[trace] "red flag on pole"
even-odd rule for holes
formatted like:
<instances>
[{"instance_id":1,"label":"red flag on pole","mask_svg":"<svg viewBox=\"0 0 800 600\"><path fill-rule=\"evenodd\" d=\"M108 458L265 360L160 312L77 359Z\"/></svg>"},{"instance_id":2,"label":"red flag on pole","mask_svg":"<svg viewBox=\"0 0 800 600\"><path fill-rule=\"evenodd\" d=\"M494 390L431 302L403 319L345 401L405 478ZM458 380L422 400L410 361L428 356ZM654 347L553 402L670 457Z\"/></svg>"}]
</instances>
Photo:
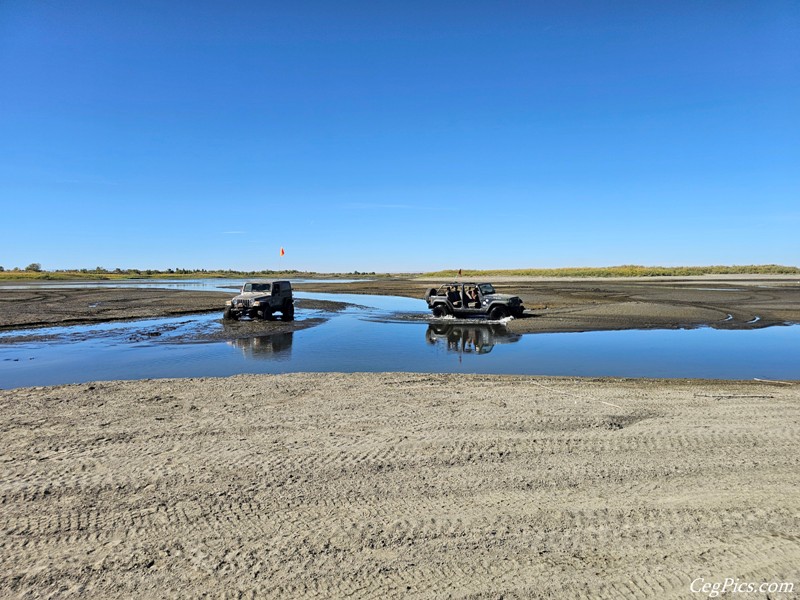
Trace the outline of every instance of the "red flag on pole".
<instances>
[{"instance_id":1,"label":"red flag on pole","mask_svg":"<svg viewBox=\"0 0 800 600\"><path fill-rule=\"evenodd\" d=\"M281 257L285 255L285 251L283 247L281 247L280 250L280 255Z\"/></svg>"}]
</instances>

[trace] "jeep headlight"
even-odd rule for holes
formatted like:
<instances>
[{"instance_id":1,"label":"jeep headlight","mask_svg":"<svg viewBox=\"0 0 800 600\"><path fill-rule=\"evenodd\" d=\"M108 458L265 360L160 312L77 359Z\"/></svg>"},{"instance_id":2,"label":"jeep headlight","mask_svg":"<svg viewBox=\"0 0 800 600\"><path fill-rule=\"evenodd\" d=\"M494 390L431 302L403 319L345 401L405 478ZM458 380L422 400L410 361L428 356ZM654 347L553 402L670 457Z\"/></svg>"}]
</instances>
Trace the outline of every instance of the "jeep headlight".
<instances>
[{"instance_id":1,"label":"jeep headlight","mask_svg":"<svg viewBox=\"0 0 800 600\"><path fill-rule=\"evenodd\" d=\"M260 306L261 302L260 300L256 300L253 302L253 306Z\"/></svg>"}]
</instances>

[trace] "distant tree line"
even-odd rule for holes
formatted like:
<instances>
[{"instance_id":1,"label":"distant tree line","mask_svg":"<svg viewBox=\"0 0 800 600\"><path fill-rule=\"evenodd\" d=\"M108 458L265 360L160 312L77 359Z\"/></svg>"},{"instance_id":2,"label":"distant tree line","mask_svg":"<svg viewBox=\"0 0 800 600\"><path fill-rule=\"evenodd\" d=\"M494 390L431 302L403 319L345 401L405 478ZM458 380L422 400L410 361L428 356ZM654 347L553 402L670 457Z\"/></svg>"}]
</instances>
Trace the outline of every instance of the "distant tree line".
<instances>
[{"instance_id":1,"label":"distant tree line","mask_svg":"<svg viewBox=\"0 0 800 600\"><path fill-rule=\"evenodd\" d=\"M40 263L32 263L23 270L18 267L8 270L0 265L0 272L11 274L16 273L20 277L47 279L87 278L94 279L170 277L179 277L183 278L192 277L202 278L217 277L223 278L242 277L300 276L318 276L323 274L316 272L293 269L274 270L270 269L256 270L214 269L194 269L179 267L163 269L114 268L110 269L100 266L94 268L58 269L47 271L43 270ZM354 271L350 275L375 275L375 271L371 273Z\"/></svg>"},{"instance_id":2,"label":"distant tree line","mask_svg":"<svg viewBox=\"0 0 800 600\"><path fill-rule=\"evenodd\" d=\"M29 272L42 272L41 263L32 263L25 267L24 271ZM20 271L19 267L15 267L10 271L16 272ZM0 272L4 272L6 271L4 267L0 265Z\"/></svg>"}]
</instances>

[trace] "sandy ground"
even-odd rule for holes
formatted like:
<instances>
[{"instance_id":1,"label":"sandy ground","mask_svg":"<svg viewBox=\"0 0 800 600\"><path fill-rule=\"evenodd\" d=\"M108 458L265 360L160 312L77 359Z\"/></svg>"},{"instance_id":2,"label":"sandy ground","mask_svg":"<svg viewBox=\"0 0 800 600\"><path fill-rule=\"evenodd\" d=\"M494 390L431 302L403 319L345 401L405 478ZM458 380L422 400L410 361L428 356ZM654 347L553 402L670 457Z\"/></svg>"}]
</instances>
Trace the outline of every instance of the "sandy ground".
<instances>
[{"instance_id":1,"label":"sandy ground","mask_svg":"<svg viewBox=\"0 0 800 600\"><path fill-rule=\"evenodd\" d=\"M0 593L3 597L110 598L264 597L269 598L707 598L690 590L693 581L792 582L793 594L735 594L732 598L798 598L800 586L800 387L796 384L397 374L316 374L100 383L0 391Z\"/></svg>"}]
</instances>

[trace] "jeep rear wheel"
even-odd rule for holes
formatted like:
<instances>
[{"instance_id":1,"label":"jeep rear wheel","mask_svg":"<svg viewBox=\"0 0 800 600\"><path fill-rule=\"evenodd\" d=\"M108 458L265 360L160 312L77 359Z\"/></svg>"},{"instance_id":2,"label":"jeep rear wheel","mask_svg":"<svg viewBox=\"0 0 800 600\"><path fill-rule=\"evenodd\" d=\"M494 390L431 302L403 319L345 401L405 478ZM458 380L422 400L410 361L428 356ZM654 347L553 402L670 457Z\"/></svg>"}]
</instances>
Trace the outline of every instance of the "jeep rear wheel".
<instances>
[{"instance_id":1,"label":"jeep rear wheel","mask_svg":"<svg viewBox=\"0 0 800 600\"><path fill-rule=\"evenodd\" d=\"M494 306L489 312L489 320L500 320L509 316L509 311L503 306Z\"/></svg>"},{"instance_id":2,"label":"jeep rear wheel","mask_svg":"<svg viewBox=\"0 0 800 600\"><path fill-rule=\"evenodd\" d=\"M450 310L446 305L442 304L436 304L432 310L433 316L437 318L441 318L445 317L450 314Z\"/></svg>"}]
</instances>

